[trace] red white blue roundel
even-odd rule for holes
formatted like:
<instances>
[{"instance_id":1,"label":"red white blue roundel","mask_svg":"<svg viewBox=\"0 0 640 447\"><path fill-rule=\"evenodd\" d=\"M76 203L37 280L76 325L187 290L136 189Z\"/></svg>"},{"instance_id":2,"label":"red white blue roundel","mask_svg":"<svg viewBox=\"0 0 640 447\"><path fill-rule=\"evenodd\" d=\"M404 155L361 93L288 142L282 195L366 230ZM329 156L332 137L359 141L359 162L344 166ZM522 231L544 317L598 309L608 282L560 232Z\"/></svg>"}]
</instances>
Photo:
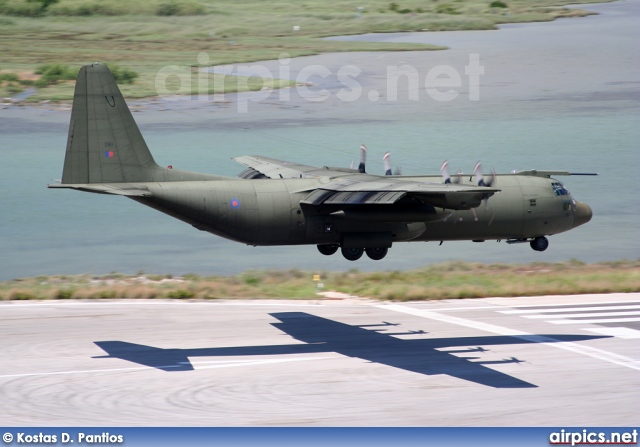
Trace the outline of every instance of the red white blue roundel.
<instances>
[{"instance_id":1,"label":"red white blue roundel","mask_svg":"<svg viewBox=\"0 0 640 447\"><path fill-rule=\"evenodd\" d=\"M232 208L235 209L239 208L240 205L240 201L239 200L234 198L235 199L231 199L229 203Z\"/></svg>"}]
</instances>

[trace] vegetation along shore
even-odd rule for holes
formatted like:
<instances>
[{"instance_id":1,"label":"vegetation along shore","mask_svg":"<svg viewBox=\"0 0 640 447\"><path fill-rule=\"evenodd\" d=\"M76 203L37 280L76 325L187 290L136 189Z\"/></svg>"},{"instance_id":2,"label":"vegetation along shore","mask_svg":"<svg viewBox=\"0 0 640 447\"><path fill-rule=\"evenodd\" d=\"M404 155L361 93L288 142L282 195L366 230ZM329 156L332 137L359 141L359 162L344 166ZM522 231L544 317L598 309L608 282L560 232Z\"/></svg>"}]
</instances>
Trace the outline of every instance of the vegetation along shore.
<instances>
[{"instance_id":1,"label":"vegetation along shore","mask_svg":"<svg viewBox=\"0 0 640 447\"><path fill-rule=\"evenodd\" d=\"M318 291L335 291L351 296L381 300L403 301L466 298L581 294L592 293L640 292L640 261L623 261L588 264L574 260L561 263L493 264L450 262L430 265L410 271L362 272L355 270L343 272L309 272L296 270L276 271L248 271L235 276L203 276L188 274L181 276L144 274L128 275L113 273L106 275L43 276L0 282L0 300L91 299L134 298L205 299L301 299L318 298Z\"/></svg>"},{"instance_id":2,"label":"vegetation along shore","mask_svg":"<svg viewBox=\"0 0 640 447\"><path fill-rule=\"evenodd\" d=\"M123 93L130 98L156 96L155 77L160 69L168 65L199 67L198 55L203 52L208 55L204 65L210 66L276 59L284 52L293 57L330 52L432 50L443 49L434 45L328 41L321 37L379 32L392 32L495 29L499 24L555 20L560 17L576 17L591 14L582 8L565 8L572 0L399 0L395 2L376 0L276 1L246 0L241 2L213 0L22 0L0 0L0 44L3 50L0 66L0 97L15 98L23 95L25 103L49 100L67 100L72 99L75 75L81 65L97 61L108 63L120 70ZM252 77L248 83L229 76L219 79L210 73L210 93L230 92L242 89L258 90L264 87L282 87L292 83L287 80L263 80ZM603 0L582 0L582 4Z\"/></svg>"}]
</instances>

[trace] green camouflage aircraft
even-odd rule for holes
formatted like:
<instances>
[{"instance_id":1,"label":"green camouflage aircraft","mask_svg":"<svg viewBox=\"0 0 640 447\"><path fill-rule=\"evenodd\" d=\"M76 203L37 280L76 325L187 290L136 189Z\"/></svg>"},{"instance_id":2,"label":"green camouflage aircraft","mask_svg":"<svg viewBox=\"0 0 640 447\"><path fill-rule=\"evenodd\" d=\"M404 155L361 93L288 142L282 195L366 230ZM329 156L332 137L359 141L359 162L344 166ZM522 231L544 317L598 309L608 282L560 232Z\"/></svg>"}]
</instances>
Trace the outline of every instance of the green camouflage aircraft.
<instances>
[{"instance_id":1,"label":"green camouflage aircraft","mask_svg":"<svg viewBox=\"0 0 640 447\"><path fill-rule=\"evenodd\" d=\"M596 175L592 174L574 174L564 171L523 171L510 174L483 176L478 163L473 175L450 175L445 161L440 176L373 175L365 173L366 148L361 147L363 157L358 169L308 166L257 156L242 156L234 159L247 167L237 178L163 168L156 164L108 67L97 63L81 67L75 89L62 181L49 187L125 196L213 234L252 246L314 244L323 255L332 255L340 248L346 260L357 260L365 253L375 261L384 258L393 243L413 241L504 240L508 243L529 243L534 250L543 251L549 246L547 236L567 231L588 222L592 216L590 206L574 200L561 183L550 177L562 175ZM387 174L391 174L386 155Z\"/></svg>"}]
</instances>

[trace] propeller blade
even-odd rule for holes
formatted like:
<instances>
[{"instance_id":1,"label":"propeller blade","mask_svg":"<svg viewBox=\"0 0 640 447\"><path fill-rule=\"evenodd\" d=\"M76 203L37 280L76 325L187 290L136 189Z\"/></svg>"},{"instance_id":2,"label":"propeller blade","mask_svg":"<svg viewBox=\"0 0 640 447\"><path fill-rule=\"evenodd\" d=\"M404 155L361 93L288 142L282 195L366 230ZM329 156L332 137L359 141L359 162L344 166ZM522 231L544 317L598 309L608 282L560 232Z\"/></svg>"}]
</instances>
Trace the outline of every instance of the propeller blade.
<instances>
[{"instance_id":1,"label":"propeller blade","mask_svg":"<svg viewBox=\"0 0 640 447\"><path fill-rule=\"evenodd\" d=\"M496 172L494 168L492 168L492 172L491 177L486 184L486 185L490 187L495 184L497 183L497 176Z\"/></svg>"},{"instance_id":2,"label":"propeller blade","mask_svg":"<svg viewBox=\"0 0 640 447\"><path fill-rule=\"evenodd\" d=\"M474 173L478 186L483 186L490 187L497 182L497 176L496 172L494 168L492 168L492 172L490 177L486 178L482 175L481 164L479 161L474 168Z\"/></svg>"},{"instance_id":3,"label":"propeller blade","mask_svg":"<svg viewBox=\"0 0 640 447\"><path fill-rule=\"evenodd\" d=\"M385 172L385 175L392 175L392 173L390 161L390 152L385 152L384 157L383 155L383 160Z\"/></svg>"},{"instance_id":4,"label":"propeller blade","mask_svg":"<svg viewBox=\"0 0 640 447\"><path fill-rule=\"evenodd\" d=\"M366 173L365 166L366 162L367 150L366 146L363 143L360 147L361 154L361 158L360 163L358 167L358 171L361 173Z\"/></svg>"},{"instance_id":5,"label":"propeller blade","mask_svg":"<svg viewBox=\"0 0 640 447\"><path fill-rule=\"evenodd\" d=\"M442 165L441 168L441 173L443 177L444 181L445 184L456 183L454 184L459 184L461 183L462 175L461 171L459 170L454 178L451 177L448 166L448 160L445 160Z\"/></svg>"},{"instance_id":6,"label":"propeller blade","mask_svg":"<svg viewBox=\"0 0 640 447\"><path fill-rule=\"evenodd\" d=\"M478 161L475 166L474 169L474 173L478 186L487 186L485 183L481 168L481 163L482 162Z\"/></svg>"},{"instance_id":7,"label":"propeller blade","mask_svg":"<svg viewBox=\"0 0 640 447\"><path fill-rule=\"evenodd\" d=\"M440 170L445 184L447 184L451 183L451 178L448 167L448 160L445 160L442 165Z\"/></svg>"}]
</instances>

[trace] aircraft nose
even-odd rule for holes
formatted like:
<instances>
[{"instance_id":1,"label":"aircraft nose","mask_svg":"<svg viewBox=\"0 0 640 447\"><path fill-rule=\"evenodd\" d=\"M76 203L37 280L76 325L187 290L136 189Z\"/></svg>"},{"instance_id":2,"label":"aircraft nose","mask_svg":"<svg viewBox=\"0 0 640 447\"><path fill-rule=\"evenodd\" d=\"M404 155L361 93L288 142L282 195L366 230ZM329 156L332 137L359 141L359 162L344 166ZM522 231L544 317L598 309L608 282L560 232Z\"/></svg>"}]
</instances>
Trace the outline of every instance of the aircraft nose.
<instances>
[{"instance_id":1,"label":"aircraft nose","mask_svg":"<svg viewBox=\"0 0 640 447\"><path fill-rule=\"evenodd\" d=\"M582 202L576 202L576 209L574 214L574 218L573 225L575 227L582 225L590 221L592 217L592 211L590 207L586 204Z\"/></svg>"}]
</instances>

